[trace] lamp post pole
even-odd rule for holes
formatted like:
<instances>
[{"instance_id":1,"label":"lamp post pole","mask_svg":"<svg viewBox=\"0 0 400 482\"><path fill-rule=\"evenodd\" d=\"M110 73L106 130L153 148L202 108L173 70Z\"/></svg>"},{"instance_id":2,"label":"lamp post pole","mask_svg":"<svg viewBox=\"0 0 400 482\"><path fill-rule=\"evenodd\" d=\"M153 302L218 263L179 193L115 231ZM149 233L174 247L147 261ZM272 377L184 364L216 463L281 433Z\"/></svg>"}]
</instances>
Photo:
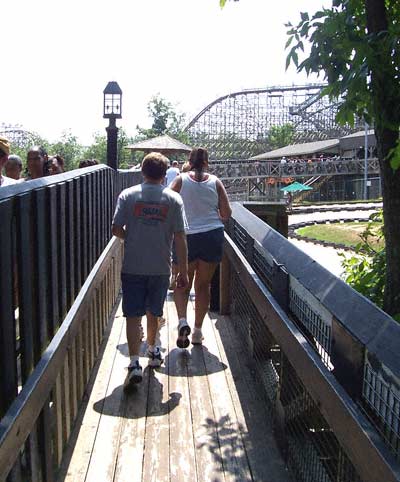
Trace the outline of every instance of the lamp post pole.
<instances>
[{"instance_id":1,"label":"lamp post pole","mask_svg":"<svg viewBox=\"0 0 400 482\"><path fill-rule=\"evenodd\" d=\"M112 168L116 170L118 169L118 144L117 146L118 140L118 129L116 125L116 118L110 118L108 127L106 127L107 137L107 165Z\"/></svg>"}]
</instances>

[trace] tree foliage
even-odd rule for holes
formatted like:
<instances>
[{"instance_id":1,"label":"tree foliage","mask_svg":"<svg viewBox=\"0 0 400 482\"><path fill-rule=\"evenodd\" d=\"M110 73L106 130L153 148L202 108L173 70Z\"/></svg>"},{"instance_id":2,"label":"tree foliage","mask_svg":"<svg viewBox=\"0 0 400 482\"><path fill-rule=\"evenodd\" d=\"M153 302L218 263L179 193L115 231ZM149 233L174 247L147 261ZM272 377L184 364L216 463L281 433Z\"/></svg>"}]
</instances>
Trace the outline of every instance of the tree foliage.
<instances>
[{"instance_id":1,"label":"tree foliage","mask_svg":"<svg viewBox=\"0 0 400 482\"><path fill-rule=\"evenodd\" d=\"M276 149L292 144L294 140L295 131L295 127L290 123L286 123L280 126L273 126L269 129L268 134L268 143L271 149Z\"/></svg>"},{"instance_id":2,"label":"tree foliage","mask_svg":"<svg viewBox=\"0 0 400 482\"><path fill-rule=\"evenodd\" d=\"M376 248L376 243L371 243L371 240L376 238L383 239L383 213L380 211L370 216L370 220L365 230L362 234L360 243L355 248L355 252L351 255L342 254L342 265L345 271L343 277L346 282L356 290L368 298L382 309L384 301L385 277L386 277L385 248ZM378 228L376 222L381 223Z\"/></svg>"},{"instance_id":3,"label":"tree foliage","mask_svg":"<svg viewBox=\"0 0 400 482\"><path fill-rule=\"evenodd\" d=\"M184 131L185 115L178 112L174 106L168 101L158 95L151 97L147 107L150 119L152 119L152 126L150 129L142 128L139 126L136 127L138 134L138 140L142 139L146 139L162 135L167 134L184 142L187 141L187 135Z\"/></svg>"},{"instance_id":4,"label":"tree foliage","mask_svg":"<svg viewBox=\"0 0 400 482\"><path fill-rule=\"evenodd\" d=\"M306 74L323 72L328 84L322 94L334 99L340 97L343 101L338 111L337 120L342 123L353 124L355 115L366 120L368 124L383 122L386 127L397 128L400 118L399 66L400 62L400 19L399 8L394 1L387 1L388 30L370 33L367 23L367 3L385 3L384 0L372 2L361 0L334 0L332 8L320 10L312 16L305 12L301 12L301 20L295 27L291 23L287 24L289 37L285 47L290 48L286 63L287 68L292 61L299 71L305 70ZM376 71L380 71L382 77L387 77L385 96L391 99L394 104L389 112L382 112L382 106L377 97L383 94L376 92L372 73ZM310 43L310 51L300 63L299 54L304 53ZM400 159L392 157L393 165L398 165ZM382 63L382 55L388 55L387 63Z\"/></svg>"},{"instance_id":5,"label":"tree foliage","mask_svg":"<svg viewBox=\"0 0 400 482\"><path fill-rule=\"evenodd\" d=\"M381 173L385 241L386 271L383 308L390 314L395 315L400 312L400 170L399 128L400 124L400 3L396 0L333 0L332 8L319 10L311 16L305 12L301 13L301 20L297 25L287 24L289 36L286 47L290 49L287 58L287 65L294 63L300 72L323 74L328 84L323 93L333 99L341 99L342 103L337 116L339 122L353 124L355 115L362 118L374 126Z\"/></svg>"},{"instance_id":6,"label":"tree foliage","mask_svg":"<svg viewBox=\"0 0 400 482\"><path fill-rule=\"evenodd\" d=\"M62 133L60 140L55 143L49 145L48 149L48 153L52 155L56 155L57 154L64 158L65 165L65 169L68 170L74 169L78 167L80 160L82 160L82 154L83 148L79 143L77 137L73 135L70 131L66 131Z\"/></svg>"},{"instance_id":7,"label":"tree foliage","mask_svg":"<svg viewBox=\"0 0 400 482\"><path fill-rule=\"evenodd\" d=\"M220 6L222 9L225 5L227 0L220 0ZM238 0L232 0L235 1L240 1Z\"/></svg>"},{"instance_id":8,"label":"tree foliage","mask_svg":"<svg viewBox=\"0 0 400 482\"><path fill-rule=\"evenodd\" d=\"M97 132L93 134L93 139L92 144L84 149L83 154L83 159L95 159L102 163L106 164L107 160L107 138L105 133Z\"/></svg>"}]
</instances>

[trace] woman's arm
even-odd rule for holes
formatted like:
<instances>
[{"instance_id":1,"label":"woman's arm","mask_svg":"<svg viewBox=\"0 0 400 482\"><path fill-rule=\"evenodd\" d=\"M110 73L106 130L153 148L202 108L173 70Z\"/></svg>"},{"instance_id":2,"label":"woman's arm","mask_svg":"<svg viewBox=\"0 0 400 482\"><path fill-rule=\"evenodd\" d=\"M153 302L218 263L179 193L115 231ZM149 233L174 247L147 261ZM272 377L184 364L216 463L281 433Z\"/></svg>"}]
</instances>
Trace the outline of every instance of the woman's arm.
<instances>
[{"instance_id":1,"label":"woman's arm","mask_svg":"<svg viewBox=\"0 0 400 482\"><path fill-rule=\"evenodd\" d=\"M225 221L229 219L232 213L232 211L225 188L222 182L218 179L217 178L216 184L219 200L218 204L219 214L222 220Z\"/></svg>"},{"instance_id":2,"label":"woman's arm","mask_svg":"<svg viewBox=\"0 0 400 482\"><path fill-rule=\"evenodd\" d=\"M179 193L181 191L182 183L182 178L179 174L173 181L170 186L170 189L174 190L174 191Z\"/></svg>"}]
</instances>

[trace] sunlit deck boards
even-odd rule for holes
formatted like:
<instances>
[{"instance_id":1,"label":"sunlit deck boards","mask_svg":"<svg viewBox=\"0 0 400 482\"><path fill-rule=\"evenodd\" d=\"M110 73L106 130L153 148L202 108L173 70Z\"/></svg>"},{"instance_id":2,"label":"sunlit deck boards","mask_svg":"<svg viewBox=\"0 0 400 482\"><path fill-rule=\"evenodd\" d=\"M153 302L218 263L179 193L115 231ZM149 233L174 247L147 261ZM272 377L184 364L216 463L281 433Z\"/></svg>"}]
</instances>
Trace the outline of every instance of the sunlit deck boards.
<instances>
[{"instance_id":1,"label":"sunlit deck boards","mask_svg":"<svg viewBox=\"0 0 400 482\"><path fill-rule=\"evenodd\" d=\"M122 388L128 362L124 322L120 309L116 315L74 446L71 450L68 466L63 468L59 481L89 481L98 482L121 481L268 481L279 482L290 480L273 441L264 406L249 373L249 363L239 341L230 326L229 319L224 317L206 318L203 331L205 338L203 347L190 346L187 351L178 349L175 344L177 319L173 302L169 299L166 304L167 325L160 331L165 363L159 370L144 368L144 380L134 393L124 395ZM145 368L148 362L144 357L140 362ZM193 320L194 313L190 312L189 319Z\"/></svg>"}]
</instances>

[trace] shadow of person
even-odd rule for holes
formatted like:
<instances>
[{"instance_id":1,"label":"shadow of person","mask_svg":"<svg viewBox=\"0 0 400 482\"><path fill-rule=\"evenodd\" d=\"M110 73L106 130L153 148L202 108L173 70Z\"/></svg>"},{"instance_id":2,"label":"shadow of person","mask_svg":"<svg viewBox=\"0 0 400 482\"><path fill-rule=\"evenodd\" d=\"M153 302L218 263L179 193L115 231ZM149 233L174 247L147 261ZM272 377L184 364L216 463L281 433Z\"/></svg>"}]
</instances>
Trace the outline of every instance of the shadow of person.
<instances>
[{"instance_id":1,"label":"shadow of person","mask_svg":"<svg viewBox=\"0 0 400 482\"><path fill-rule=\"evenodd\" d=\"M170 375L168 376L183 377L203 376L225 370L228 367L223 363L203 345L195 345L188 349L173 348L165 358L165 364L160 370L161 372Z\"/></svg>"},{"instance_id":2,"label":"shadow of person","mask_svg":"<svg viewBox=\"0 0 400 482\"><path fill-rule=\"evenodd\" d=\"M118 345L117 344L117 348L121 354L127 357L129 357L128 343L122 343ZM142 357L146 357L147 347L147 342L146 340L142 340L141 345L139 351L139 356ZM165 348L160 345L159 340L156 339L156 346L159 346L161 352L165 352L166 350Z\"/></svg>"},{"instance_id":3,"label":"shadow of person","mask_svg":"<svg viewBox=\"0 0 400 482\"><path fill-rule=\"evenodd\" d=\"M175 392L169 393L169 400L163 401L163 385L157 378L153 369L149 367L145 367L143 374L143 378L142 382L138 384L128 393L124 392L122 384L116 387L111 394L97 401L93 405L93 409L97 412L103 415L134 419L145 417L154 417L166 415L176 408L179 404L182 396L181 393Z\"/></svg>"}]
</instances>

